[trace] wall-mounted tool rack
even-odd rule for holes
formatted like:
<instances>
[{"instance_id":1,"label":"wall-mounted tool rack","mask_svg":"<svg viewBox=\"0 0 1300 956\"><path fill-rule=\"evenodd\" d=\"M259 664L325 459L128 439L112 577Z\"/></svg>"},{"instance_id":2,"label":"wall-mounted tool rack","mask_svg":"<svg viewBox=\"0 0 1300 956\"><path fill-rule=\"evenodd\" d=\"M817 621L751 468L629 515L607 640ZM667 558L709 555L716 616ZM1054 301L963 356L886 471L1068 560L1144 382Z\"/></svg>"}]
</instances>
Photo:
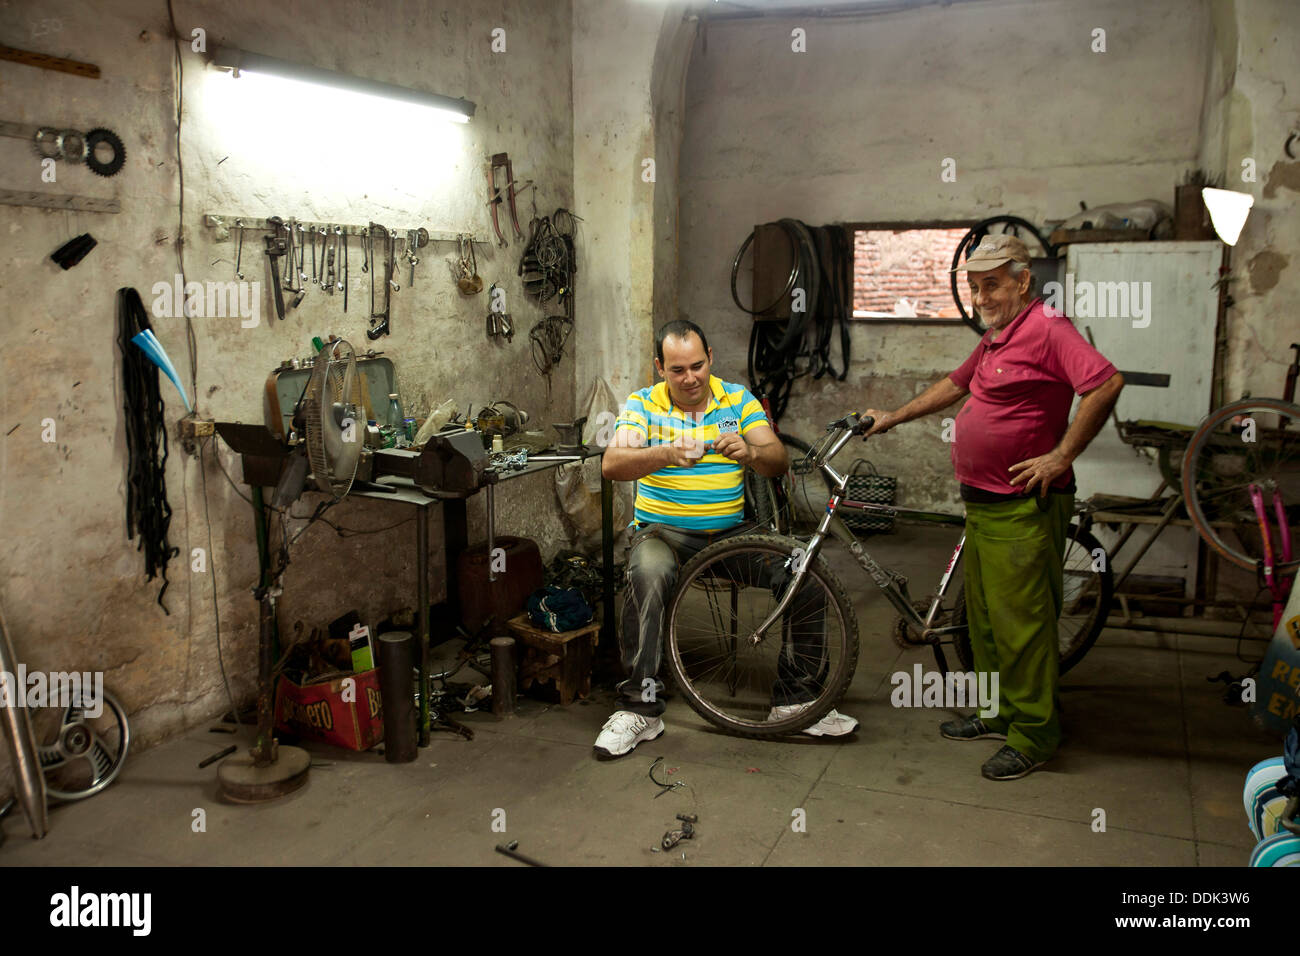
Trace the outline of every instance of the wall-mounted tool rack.
<instances>
[{"instance_id":1,"label":"wall-mounted tool rack","mask_svg":"<svg viewBox=\"0 0 1300 956\"><path fill-rule=\"evenodd\" d=\"M206 214L203 221L206 226L216 228L274 231L278 226L264 217L230 215L226 214ZM347 236L364 236L369 229L368 225L345 224L336 222L295 219L297 225L312 230L326 228L332 233L337 227ZM430 242L446 242L457 243L463 238L473 243L490 244L488 239L464 231L426 230ZM406 233L417 231L419 227L405 228L387 227L399 243L406 243Z\"/></svg>"}]
</instances>

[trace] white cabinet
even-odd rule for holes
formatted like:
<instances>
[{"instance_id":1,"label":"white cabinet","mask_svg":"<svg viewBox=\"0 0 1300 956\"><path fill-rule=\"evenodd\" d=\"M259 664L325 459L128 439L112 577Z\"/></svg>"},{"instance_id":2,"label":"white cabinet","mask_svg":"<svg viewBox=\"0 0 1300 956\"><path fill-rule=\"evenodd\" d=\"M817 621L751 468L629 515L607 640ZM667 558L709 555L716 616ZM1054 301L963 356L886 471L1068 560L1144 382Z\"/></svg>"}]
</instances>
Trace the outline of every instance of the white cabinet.
<instances>
[{"instance_id":1,"label":"white cabinet","mask_svg":"<svg viewBox=\"0 0 1300 956\"><path fill-rule=\"evenodd\" d=\"M1074 244L1068 248L1061 298L1064 310L1086 339L1089 328L1096 346L1119 370L1169 374L1169 388L1126 385L1115 408L1121 420L1150 420L1196 425L1210 412L1218 295L1216 287L1223 246L1218 241ZM1107 424L1074 466L1081 499L1096 493L1149 497L1162 481L1153 458L1141 457L1119 439L1112 420ZM1197 537L1193 528L1168 527L1137 568L1136 573L1184 577L1190 594L1195 582ZM1140 529L1125 549L1126 556L1148 532Z\"/></svg>"}]
</instances>

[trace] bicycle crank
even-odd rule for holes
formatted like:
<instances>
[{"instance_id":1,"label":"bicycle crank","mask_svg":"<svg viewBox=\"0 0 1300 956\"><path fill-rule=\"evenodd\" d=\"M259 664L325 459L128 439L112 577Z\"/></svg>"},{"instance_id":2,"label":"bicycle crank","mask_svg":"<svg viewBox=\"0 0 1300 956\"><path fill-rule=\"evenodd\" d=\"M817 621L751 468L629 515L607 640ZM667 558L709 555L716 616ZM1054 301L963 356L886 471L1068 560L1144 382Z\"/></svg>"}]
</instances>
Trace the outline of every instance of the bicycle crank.
<instances>
[{"instance_id":1,"label":"bicycle crank","mask_svg":"<svg viewBox=\"0 0 1300 956\"><path fill-rule=\"evenodd\" d=\"M69 706L63 711L62 718L51 743L37 747L39 761L46 780L46 789L49 797L67 801L83 799L103 790L115 780L124 765L129 748L130 732L125 710L113 696L105 691L102 695L102 713L97 717L89 717L81 706Z\"/></svg>"},{"instance_id":2,"label":"bicycle crank","mask_svg":"<svg viewBox=\"0 0 1300 956\"><path fill-rule=\"evenodd\" d=\"M895 643L902 648L940 644L939 636L923 637L921 632L906 618L900 615L896 619L892 632ZM929 600L917 600L912 602L912 607L922 619L928 614L930 605ZM941 610L931 628L939 628L947 625L951 612L947 610Z\"/></svg>"}]
</instances>

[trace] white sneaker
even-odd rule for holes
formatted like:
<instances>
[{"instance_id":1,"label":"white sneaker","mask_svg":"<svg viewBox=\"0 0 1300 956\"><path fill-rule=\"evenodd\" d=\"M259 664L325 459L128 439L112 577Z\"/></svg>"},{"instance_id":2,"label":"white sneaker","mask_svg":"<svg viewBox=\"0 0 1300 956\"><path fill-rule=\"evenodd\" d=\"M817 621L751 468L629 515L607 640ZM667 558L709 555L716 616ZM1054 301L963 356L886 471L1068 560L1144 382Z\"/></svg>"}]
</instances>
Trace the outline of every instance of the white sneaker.
<instances>
[{"instance_id":1,"label":"white sneaker","mask_svg":"<svg viewBox=\"0 0 1300 956\"><path fill-rule=\"evenodd\" d=\"M814 736L842 736L853 732L859 725L857 719L839 713L832 708L820 721L806 728L801 732ZM788 718L810 707L811 703L776 706L772 708L767 721L775 721Z\"/></svg>"},{"instance_id":2,"label":"white sneaker","mask_svg":"<svg viewBox=\"0 0 1300 956\"><path fill-rule=\"evenodd\" d=\"M641 742L655 739L664 733L665 728L662 720L657 717L650 718L628 711L618 711L606 722L593 747L595 755L599 758L612 758L627 754Z\"/></svg>"}]
</instances>

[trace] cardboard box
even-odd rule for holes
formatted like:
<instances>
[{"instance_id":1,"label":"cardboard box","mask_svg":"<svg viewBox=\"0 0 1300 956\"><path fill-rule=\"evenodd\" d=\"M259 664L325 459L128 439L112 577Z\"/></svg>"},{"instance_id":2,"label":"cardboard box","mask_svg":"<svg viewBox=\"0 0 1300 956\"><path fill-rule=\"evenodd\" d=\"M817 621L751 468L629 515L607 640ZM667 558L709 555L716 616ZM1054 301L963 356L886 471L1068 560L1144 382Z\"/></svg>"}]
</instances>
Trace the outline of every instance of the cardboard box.
<instances>
[{"instance_id":1,"label":"cardboard box","mask_svg":"<svg viewBox=\"0 0 1300 956\"><path fill-rule=\"evenodd\" d=\"M300 686L281 676L277 688L275 708L275 728L303 737L357 751L367 750L383 740L383 720L378 669L341 677L331 682Z\"/></svg>"}]
</instances>

